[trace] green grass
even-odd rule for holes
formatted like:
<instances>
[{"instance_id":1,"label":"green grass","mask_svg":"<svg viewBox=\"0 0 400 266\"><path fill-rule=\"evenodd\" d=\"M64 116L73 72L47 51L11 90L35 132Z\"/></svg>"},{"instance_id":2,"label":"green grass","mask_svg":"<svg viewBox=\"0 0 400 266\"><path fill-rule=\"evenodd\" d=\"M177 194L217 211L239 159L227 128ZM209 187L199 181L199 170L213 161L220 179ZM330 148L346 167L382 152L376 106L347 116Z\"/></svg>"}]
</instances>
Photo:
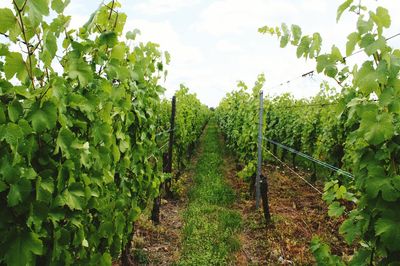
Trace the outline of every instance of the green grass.
<instances>
[{"instance_id":1,"label":"green grass","mask_svg":"<svg viewBox=\"0 0 400 266\"><path fill-rule=\"evenodd\" d=\"M183 241L182 245L181 258L178 265L226 265L231 261L233 252L237 251L240 247L240 243L237 237L237 232L241 229L242 223L242 219L239 213L231 209L231 207L236 198L234 191L225 181L222 173L223 157L221 144L218 137L218 133L215 122L211 121L205 132L201 145L203 149L195 169L194 184L189 193L189 201L188 206L184 213Z\"/></svg>"}]
</instances>

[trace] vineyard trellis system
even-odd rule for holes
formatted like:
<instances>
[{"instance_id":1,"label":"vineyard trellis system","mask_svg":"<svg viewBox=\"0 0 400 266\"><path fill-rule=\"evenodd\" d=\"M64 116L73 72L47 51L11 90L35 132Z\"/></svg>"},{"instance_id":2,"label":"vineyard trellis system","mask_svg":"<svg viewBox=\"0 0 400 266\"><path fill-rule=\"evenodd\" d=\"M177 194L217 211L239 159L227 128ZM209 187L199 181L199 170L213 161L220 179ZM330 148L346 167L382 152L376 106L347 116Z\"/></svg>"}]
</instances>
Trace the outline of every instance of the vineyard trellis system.
<instances>
[{"instance_id":1,"label":"vineyard trellis system","mask_svg":"<svg viewBox=\"0 0 400 266\"><path fill-rule=\"evenodd\" d=\"M397 265L400 261L400 242L399 225L400 213L399 134L400 122L399 94L400 50L390 46L388 41L400 35L385 36L386 31L392 24L388 9L378 6L373 11L362 5L362 1L346 0L337 9L337 21L345 11L357 15L356 29L347 36L346 50L343 52L334 44L328 52L322 53L322 36L318 33L304 34L298 25L267 26L259 28L260 33L276 36L282 48L290 45L295 47L297 57L314 60L316 64L316 71L323 74L340 86L341 93L337 93L327 82L323 83L319 94L312 98L296 100L290 94L284 94L274 98L265 98L265 113L267 125L262 127L266 138L282 145L282 158L289 152L299 151L321 161L324 166L331 165L330 171L337 170L342 177L339 181L333 177L326 178L323 198L329 206L328 214L333 217L343 217L344 221L339 229L347 243L357 246L352 257L341 257L331 254L330 247L317 238L312 239L311 249L319 265ZM252 183L257 171L257 139L258 101L259 95L266 78L261 74L251 90L242 82L238 82L238 90L227 94L217 109L219 124L224 134L228 147L236 153L239 161L244 166L239 175ZM362 52L366 58L353 66L348 65L347 58ZM352 173L343 175L343 171Z\"/></svg>"},{"instance_id":2,"label":"vineyard trellis system","mask_svg":"<svg viewBox=\"0 0 400 266\"><path fill-rule=\"evenodd\" d=\"M167 73L164 67L169 64L170 56L167 52L161 52L158 45L152 42L144 43L136 41L137 31L124 31L127 15L119 11L120 5L117 0L102 4L79 29L69 29L71 18L63 13L70 1L54 0L14 0L9 7L0 8L0 111L0 233L2 237L0 241L0 264L19 265L111 265L113 261L119 260L126 265L132 264L131 251L131 241L134 231L134 223L160 193L159 185L172 176L163 172L163 135L168 134L171 105L170 101L161 99L165 89L158 83ZM174 149L176 155L171 163L180 170L194 146L209 116L209 109L183 86L176 92L177 110Z\"/></svg>"}]
</instances>

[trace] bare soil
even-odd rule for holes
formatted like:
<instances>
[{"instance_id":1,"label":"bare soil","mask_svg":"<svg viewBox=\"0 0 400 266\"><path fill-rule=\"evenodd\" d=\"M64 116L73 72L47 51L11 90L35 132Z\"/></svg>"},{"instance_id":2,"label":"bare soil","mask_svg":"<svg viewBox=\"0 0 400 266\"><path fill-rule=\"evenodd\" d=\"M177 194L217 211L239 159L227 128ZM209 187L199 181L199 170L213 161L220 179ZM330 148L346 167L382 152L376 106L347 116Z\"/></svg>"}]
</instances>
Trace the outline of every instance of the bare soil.
<instances>
[{"instance_id":1,"label":"bare soil","mask_svg":"<svg viewBox=\"0 0 400 266\"><path fill-rule=\"evenodd\" d=\"M243 228L239 237L241 244L241 249L235 254L234 265L314 265L315 261L310 249L310 243L313 236L317 235L330 245L334 254L345 257L352 253L352 248L345 244L343 238L339 235L338 229L343 220L332 219L327 215L328 209L320 194L317 193L303 181L282 166L269 164L263 168L264 175L268 177L269 190L268 194L272 219L270 224L266 225L261 208L256 211L254 199L250 196L248 183L238 177L237 164L233 156L225 152L223 169L226 179L235 190L238 196L234 208L241 213L243 220ZM192 169L188 169L182 176L180 192L181 196L180 200L162 201L160 217L161 221L160 225L155 226L144 215L136 224L136 232L133 240L135 261L140 265L172 265L178 261L181 242L182 215L187 203L186 195L193 175ZM299 174L306 178L311 174L295 169ZM322 183L317 183L316 187L323 191ZM197 155L192 160L191 165L196 165Z\"/></svg>"},{"instance_id":2,"label":"bare soil","mask_svg":"<svg viewBox=\"0 0 400 266\"><path fill-rule=\"evenodd\" d=\"M160 210L160 225L155 225L143 215L135 225L136 230L133 241L134 245L134 250L133 250L135 261L140 265L170 265L179 259L180 241L180 233L182 226L182 220L180 214L183 208L184 202L175 200L167 201L162 199L162 204Z\"/></svg>"},{"instance_id":3,"label":"bare soil","mask_svg":"<svg viewBox=\"0 0 400 266\"><path fill-rule=\"evenodd\" d=\"M182 215L187 205L188 200L187 195L192 183L193 171L193 166L197 164L198 156L202 151L202 147L197 147L188 167L180 175L177 182L172 182L172 187L176 194L176 199L167 200L162 198L160 209L160 224L154 225L150 219L148 214L143 214L135 224L135 232L133 240L133 254L134 260L137 265L172 265L179 261L181 244L181 232L183 225L183 220Z\"/></svg>"},{"instance_id":4,"label":"bare soil","mask_svg":"<svg viewBox=\"0 0 400 266\"><path fill-rule=\"evenodd\" d=\"M225 161L226 177L240 196L236 205L243 217L244 225L241 237L242 249L236 256L236 265L314 265L315 261L310 249L310 243L313 236L317 235L330 245L334 254L346 257L352 250L338 233L338 229L342 221L330 218L327 214L328 208L319 194L298 177L285 169L276 165L268 165L263 168L263 174L268 177L269 190L268 195L272 219L271 223L267 226L261 209L255 210L255 201L249 194L249 184L237 176L236 164L232 156L227 155ZM295 170L304 177L310 175L297 169ZM323 191L323 184L316 184L319 190Z\"/></svg>"}]
</instances>

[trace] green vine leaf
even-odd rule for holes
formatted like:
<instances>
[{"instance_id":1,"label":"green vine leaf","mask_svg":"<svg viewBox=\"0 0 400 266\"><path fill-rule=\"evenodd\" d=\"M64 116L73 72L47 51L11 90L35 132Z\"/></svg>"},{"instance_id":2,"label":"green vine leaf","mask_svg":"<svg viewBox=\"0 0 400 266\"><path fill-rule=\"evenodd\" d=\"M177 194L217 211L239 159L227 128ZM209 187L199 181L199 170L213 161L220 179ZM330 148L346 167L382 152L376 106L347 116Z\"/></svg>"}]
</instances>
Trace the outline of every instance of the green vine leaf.
<instances>
[{"instance_id":1,"label":"green vine leaf","mask_svg":"<svg viewBox=\"0 0 400 266\"><path fill-rule=\"evenodd\" d=\"M361 38L360 34L358 32L354 32L350 34L349 34L347 38L348 40L346 44L346 56L350 56L353 52L357 44L360 42Z\"/></svg>"},{"instance_id":2,"label":"green vine leaf","mask_svg":"<svg viewBox=\"0 0 400 266\"><path fill-rule=\"evenodd\" d=\"M83 188L81 184L77 183L73 183L68 189L64 190L64 191L58 200L56 200L57 204L60 206L64 206L64 205L68 206L71 210L82 210L85 204L84 199L85 193Z\"/></svg>"},{"instance_id":3,"label":"green vine leaf","mask_svg":"<svg viewBox=\"0 0 400 266\"><path fill-rule=\"evenodd\" d=\"M7 79L12 79L16 74L20 81L24 81L28 74L26 70L26 66L21 54L16 52L10 52L6 57L6 59L4 67L4 71Z\"/></svg>"},{"instance_id":4,"label":"green vine leaf","mask_svg":"<svg viewBox=\"0 0 400 266\"><path fill-rule=\"evenodd\" d=\"M352 219L347 219L349 220L344 221L340 227L339 230L340 234L344 236L344 238L348 244L349 244L353 243L355 239L359 236L359 232L356 230L354 230L355 225Z\"/></svg>"},{"instance_id":5,"label":"green vine leaf","mask_svg":"<svg viewBox=\"0 0 400 266\"><path fill-rule=\"evenodd\" d=\"M6 121L6 116L4 106L1 102L0 105L0 124L2 124L6 123L7 119Z\"/></svg>"},{"instance_id":6,"label":"green vine leaf","mask_svg":"<svg viewBox=\"0 0 400 266\"><path fill-rule=\"evenodd\" d=\"M293 37L292 43L293 45L297 45L299 42L302 36L302 32L301 28L297 25L294 25L294 23L291 27L292 39Z\"/></svg>"},{"instance_id":7,"label":"green vine leaf","mask_svg":"<svg viewBox=\"0 0 400 266\"><path fill-rule=\"evenodd\" d=\"M57 49L57 40L54 34L50 31L48 31L45 36L44 41L42 56L42 59L47 67L51 67L51 64L53 59L56 55Z\"/></svg>"},{"instance_id":8,"label":"green vine leaf","mask_svg":"<svg viewBox=\"0 0 400 266\"><path fill-rule=\"evenodd\" d=\"M37 234L30 232L23 232L16 235L11 242L5 254L5 262L9 265L29 265L35 262L34 255L43 255L43 243L39 238Z\"/></svg>"},{"instance_id":9,"label":"green vine leaf","mask_svg":"<svg viewBox=\"0 0 400 266\"><path fill-rule=\"evenodd\" d=\"M0 33L6 33L15 26L15 23L17 23L16 18L12 11L10 9L6 8L0 8Z\"/></svg>"},{"instance_id":10,"label":"green vine leaf","mask_svg":"<svg viewBox=\"0 0 400 266\"><path fill-rule=\"evenodd\" d=\"M350 5L355 1L353 0L347 0L339 6L337 10L337 14L336 19L337 23L339 21L344 11L350 7Z\"/></svg>"},{"instance_id":11,"label":"green vine leaf","mask_svg":"<svg viewBox=\"0 0 400 266\"><path fill-rule=\"evenodd\" d=\"M392 251L396 251L400 250L400 244L397 239L400 239L400 228L397 223L396 220L392 219L384 218L380 218L375 224L375 226L376 236L380 236L386 245L385 244L386 248Z\"/></svg>"},{"instance_id":12,"label":"green vine leaf","mask_svg":"<svg viewBox=\"0 0 400 266\"><path fill-rule=\"evenodd\" d=\"M339 202L336 201L329 205L328 215L331 217L340 217L344 212L345 208L342 206L341 206Z\"/></svg>"},{"instance_id":13,"label":"green vine leaf","mask_svg":"<svg viewBox=\"0 0 400 266\"><path fill-rule=\"evenodd\" d=\"M48 16L50 11L49 6L49 0L40 0L30 1L28 0L26 3L28 10L29 14L28 18L34 28L40 24L43 16Z\"/></svg>"},{"instance_id":14,"label":"green vine leaf","mask_svg":"<svg viewBox=\"0 0 400 266\"><path fill-rule=\"evenodd\" d=\"M61 13L63 13L64 9L67 7L70 2L70 0L52 0L51 4L51 8L55 11L60 14Z\"/></svg>"},{"instance_id":15,"label":"green vine leaf","mask_svg":"<svg viewBox=\"0 0 400 266\"><path fill-rule=\"evenodd\" d=\"M373 64L374 63L370 61L365 61L360 69L354 76L353 84L358 87L360 88L361 92L362 92L367 95L374 91L374 90L378 90L379 88L380 83L385 83L386 81L386 76L384 70L379 70L374 68Z\"/></svg>"},{"instance_id":16,"label":"green vine leaf","mask_svg":"<svg viewBox=\"0 0 400 266\"><path fill-rule=\"evenodd\" d=\"M32 127L37 133L40 133L46 130L50 130L54 128L56 126L57 116L57 109L55 105L51 102L46 102L41 105L40 107L39 104L35 104L32 109L31 115Z\"/></svg>"},{"instance_id":17,"label":"green vine leaf","mask_svg":"<svg viewBox=\"0 0 400 266\"><path fill-rule=\"evenodd\" d=\"M17 145L19 141L23 138L24 134L21 128L21 127L16 124L12 123L8 123L6 127L5 128L5 133L3 137L7 143L13 146Z\"/></svg>"},{"instance_id":18,"label":"green vine leaf","mask_svg":"<svg viewBox=\"0 0 400 266\"><path fill-rule=\"evenodd\" d=\"M93 78L93 72L90 66L85 62L82 59L72 56L69 63L68 68L68 74L71 79L78 79L80 83L84 86L88 85L88 83L92 82Z\"/></svg>"},{"instance_id":19,"label":"green vine leaf","mask_svg":"<svg viewBox=\"0 0 400 266\"><path fill-rule=\"evenodd\" d=\"M118 38L116 33L114 32L105 32L101 34L99 38L99 45L106 45L109 47L114 47L118 42Z\"/></svg>"},{"instance_id":20,"label":"green vine leaf","mask_svg":"<svg viewBox=\"0 0 400 266\"><path fill-rule=\"evenodd\" d=\"M383 29L384 28L389 28L391 25L391 19L389 13L387 9L382 7L379 7L376 9L376 13L370 12L370 15L371 17L374 21L377 26L379 36L380 34L381 36Z\"/></svg>"},{"instance_id":21,"label":"green vine leaf","mask_svg":"<svg viewBox=\"0 0 400 266\"><path fill-rule=\"evenodd\" d=\"M12 122L16 122L18 119L22 117L23 113L23 108L20 102L15 100L8 106L8 114L9 118Z\"/></svg>"},{"instance_id":22,"label":"green vine leaf","mask_svg":"<svg viewBox=\"0 0 400 266\"><path fill-rule=\"evenodd\" d=\"M13 184L10 184L10 189L7 198L8 205L9 207L13 207L23 202L29 195L32 189L30 181L26 179L20 179L17 183Z\"/></svg>"},{"instance_id":23,"label":"green vine leaf","mask_svg":"<svg viewBox=\"0 0 400 266\"><path fill-rule=\"evenodd\" d=\"M58 154L58 150L61 149L62 152L67 159L71 158L70 148L72 145L75 139L75 137L73 133L68 129L67 128L63 128L58 132L57 145L56 151Z\"/></svg>"},{"instance_id":24,"label":"green vine leaf","mask_svg":"<svg viewBox=\"0 0 400 266\"><path fill-rule=\"evenodd\" d=\"M373 111L366 111L361 115L361 119L359 131L363 135L365 140L369 143L373 145L378 145L394 136L395 129L393 123L393 119L392 115L388 113L384 113L378 114Z\"/></svg>"},{"instance_id":25,"label":"green vine leaf","mask_svg":"<svg viewBox=\"0 0 400 266\"><path fill-rule=\"evenodd\" d=\"M374 24L372 19L366 20L363 19L363 16L360 16L357 22L357 28L360 35L363 35L371 31L372 31Z\"/></svg>"}]
</instances>

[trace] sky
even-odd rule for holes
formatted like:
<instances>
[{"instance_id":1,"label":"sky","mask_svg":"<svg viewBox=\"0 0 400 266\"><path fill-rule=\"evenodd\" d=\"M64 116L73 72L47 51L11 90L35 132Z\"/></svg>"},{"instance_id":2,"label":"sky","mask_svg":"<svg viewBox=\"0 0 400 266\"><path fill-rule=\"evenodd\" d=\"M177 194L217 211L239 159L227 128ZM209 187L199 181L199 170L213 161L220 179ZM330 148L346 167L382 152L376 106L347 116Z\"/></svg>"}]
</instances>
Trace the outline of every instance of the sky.
<instances>
[{"instance_id":1,"label":"sky","mask_svg":"<svg viewBox=\"0 0 400 266\"><path fill-rule=\"evenodd\" d=\"M267 80L264 87L265 94L277 95L290 91L296 98L307 97L317 94L323 77L319 75L295 80L289 83L285 82L315 68L315 62L297 58L294 47L281 49L276 37L259 34L257 30L264 25L275 26L283 23L299 25L305 34L320 32L323 40L323 51L328 51L333 43L344 51L347 35L356 29L356 16L348 13L344 14L340 22L336 23L336 8L345 0L184 0L119 0L122 5L121 11L128 15L126 30L140 29L141 33L137 40L145 42L149 41L160 43L161 49L171 53L171 62L167 69L169 73L163 86L167 89L165 97L171 97L181 84L185 84L206 105L216 107L227 92L234 90L238 81L242 80L251 86L259 74L264 73ZM100 4L102 0L72 0L65 13L72 16L71 27L78 27L86 22L91 14ZM364 4L374 8L379 4L389 9L392 19L392 27L387 32L386 37L400 32L400 16L394 16L400 13L400 4L398 0L363 0ZM399 49L400 42L400 36L389 43ZM361 54L350 59L355 63L363 59Z\"/></svg>"}]
</instances>

